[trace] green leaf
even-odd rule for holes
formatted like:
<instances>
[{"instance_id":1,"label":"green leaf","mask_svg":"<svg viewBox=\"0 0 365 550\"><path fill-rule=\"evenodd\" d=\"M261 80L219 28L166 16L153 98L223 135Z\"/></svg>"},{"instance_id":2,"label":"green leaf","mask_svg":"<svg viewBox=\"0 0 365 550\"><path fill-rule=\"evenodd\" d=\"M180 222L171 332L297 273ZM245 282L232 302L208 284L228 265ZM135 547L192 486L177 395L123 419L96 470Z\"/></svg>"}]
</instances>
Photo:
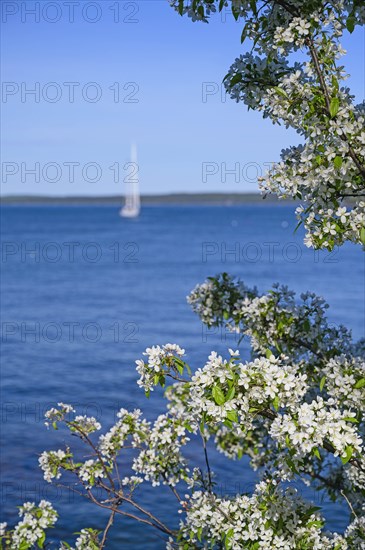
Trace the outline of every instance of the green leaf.
<instances>
[{"instance_id":1,"label":"green leaf","mask_svg":"<svg viewBox=\"0 0 365 550\"><path fill-rule=\"evenodd\" d=\"M279 401L279 397L277 395L273 400L273 405L276 411L278 411L280 403Z\"/></svg>"},{"instance_id":2,"label":"green leaf","mask_svg":"<svg viewBox=\"0 0 365 550\"><path fill-rule=\"evenodd\" d=\"M267 349L265 353L267 359L270 359L271 356L273 356L273 354L271 350L269 349Z\"/></svg>"},{"instance_id":3,"label":"green leaf","mask_svg":"<svg viewBox=\"0 0 365 550\"><path fill-rule=\"evenodd\" d=\"M296 233L299 228L303 223L303 221L299 221L299 222L295 228L294 230L294 234Z\"/></svg>"},{"instance_id":4,"label":"green leaf","mask_svg":"<svg viewBox=\"0 0 365 550\"><path fill-rule=\"evenodd\" d=\"M318 447L315 447L312 451L314 456L315 456L320 460L322 460Z\"/></svg>"},{"instance_id":5,"label":"green leaf","mask_svg":"<svg viewBox=\"0 0 365 550\"><path fill-rule=\"evenodd\" d=\"M257 16L257 11L256 0L249 0L250 6L252 11L255 16Z\"/></svg>"},{"instance_id":6,"label":"green leaf","mask_svg":"<svg viewBox=\"0 0 365 550\"><path fill-rule=\"evenodd\" d=\"M204 18L205 16L204 7L201 5L200 5L197 10L197 11L200 16L200 17Z\"/></svg>"},{"instance_id":7,"label":"green leaf","mask_svg":"<svg viewBox=\"0 0 365 550\"><path fill-rule=\"evenodd\" d=\"M233 410L227 412L227 417L230 421L234 422L238 422L238 416L237 411Z\"/></svg>"},{"instance_id":8,"label":"green leaf","mask_svg":"<svg viewBox=\"0 0 365 550\"><path fill-rule=\"evenodd\" d=\"M347 446L345 452L345 457L342 457L341 455L341 460L343 464L346 464L351 459L353 452L353 447L351 446Z\"/></svg>"},{"instance_id":9,"label":"green leaf","mask_svg":"<svg viewBox=\"0 0 365 550\"><path fill-rule=\"evenodd\" d=\"M360 239L361 243L365 246L365 227L363 227L362 229L361 227L360 234Z\"/></svg>"},{"instance_id":10,"label":"green leaf","mask_svg":"<svg viewBox=\"0 0 365 550\"><path fill-rule=\"evenodd\" d=\"M44 543L46 538L46 535L44 531L42 535L37 541L37 544L40 549L42 549L44 547Z\"/></svg>"},{"instance_id":11,"label":"green leaf","mask_svg":"<svg viewBox=\"0 0 365 550\"><path fill-rule=\"evenodd\" d=\"M295 466L295 465L291 459L287 458L286 461L289 467L293 473L297 474L298 472Z\"/></svg>"},{"instance_id":12,"label":"green leaf","mask_svg":"<svg viewBox=\"0 0 365 550\"><path fill-rule=\"evenodd\" d=\"M318 154L315 158L316 161L319 166L322 164L322 160L323 160L321 156L319 155Z\"/></svg>"},{"instance_id":13,"label":"green leaf","mask_svg":"<svg viewBox=\"0 0 365 550\"><path fill-rule=\"evenodd\" d=\"M56 430L58 430L57 422L55 420L52 424L52 427Z\"/></svg>"},{"instance_id":14,"label":"green leaf","mask_svg":"<svg viewBox=\"0 0 365 550\"><path fill-rule=\"evenodd\" d=\"M225 402L225 397L220 387L218 386L214 386L212 391L212 395L217 405L223 405Z\"/></svg>"},{"instance_id":15,"label":"green leaf","mask_svg":"<svg viewBox=\"0 0 365 550\"><path fill-rule=\"evenodd\" d=\"M232 527L231 530L230 528L226 534L225 541L225 548L228 549L230 548L230 541L234 533L234 531Z\"/></svg>"},{"instance_id":16,"label":"green leaf","mask_svg":"<svg viewBox=\"0 0 365 550\"><path fill-rule=\"evenodd\" d=\"M355 19L353 16L349 16L347 19L346 24L347 29L351 34L354 31L355 25L356 20Z\"/></svg>"},{"instance_id":17,"label":"green leaf","mask_svg":"<svg viewBox=\"0 0 365 550\"><path fill-rule=\"evenodd\" d=\"M176 368L179 374L182 375L183 375L184 367L180 364L177 362L176 363Z\"/></svg>"},{"instance_id":18,"label":"green leaf","mask_svg":"<svg viewBox=\"0 0 365 550\"><path fill-rule=\"evenodd\" d=\"M332 77L332 84L333 88L337 91L339 90L339 85L337 80L335 76L333 74Z\"/></svg>"},{"instance_id":19,"label":"green leaf","mask_svg":"<svg viewBox=\"0 0 365 550\"><path fill-rule=\"evenodd\" d=\"M231 78L231 79L229 83L230 86L233 86L238 83L242 81L242 75L243 74L239 73L235 75Z\"/></svg>"},{"instance_id":20,"label":"green leaf","mask_svg":"<svg viewBox=\"0 0 365 550\"><path fill-rule=\"evenodd\" d=\"M357 423L359 422L356 418L352 417L345 417L343 420L353 423Z\"/></svg>"},{"instance_id":21,"label":"green leaf","mask_svg":"<svg viewBox=\"0 0 365 550\"><path fill-rule=\"evenodd\" d=\"M281 96L287 99L288 99L288 97L285 91L281 88L277 86L274 86L274 90Z\"/></svg>"},{"instance_id":22,"label":"green leaf","mask_svg":"<svg viewBox=\"0 0 365 550\"><path fill-rule=\"evenodd\" d=\"M314 512L321 510L321 507L315 506L310 507L307 511L306 509L306 514L309 518Z\"/></svg>"},{"instance_id":23,"label":"green leaf","mask_svg":"<svg viewBox=\"0 0 365 550\"><path fill-rule=\"evenodd\" d=\"M314 520L316 521L312 521L308 523L307 523L306 527L310 527L314 526L319 528L323 526L323 522L319 520Z\"/></svg>"},{"instance_id":24,"label":"green leaf","mask_svg":"<svg viewBox=\"0 0 365 550\"><path fill-rule=\"evenodd\" d=\"M358 380L354 386L354 389L359 389L365 386L365 378L362 378Z\"/></svg>"},{"instance_id":25,"label":"green leaf","mask_svg":"<svg viewBox=\"0 0 365 550\"><path fill-rule=\"evenodd\" d=\"M319 384L320 391L324 391L323 390L326 380L326 376L323 376L320 381L320 386Z\"/></svg>"},{"instance_id":26,"label":"green leaf","mask_svg":"<svg viewBox=\"0 0 365 550\"><path fill-rule=\"evenodd\" d=\"M202 538L202 527L199 527L197 531L197 537L200 542Z\"/></svg>"},{"instance_id":27,"label":"green leaf","mask_svg":"<svg viewBox=\"0 0 365 550\"><path fill-rule=\"evenodd\" d=\"M282 348L279 342L275 341L274 344L279 353L282 353Z\"/></svg>"},{"instance_id":28,"label":"green leaf","mask_svg":"<svg viewBox=\"0 0 365 550\"><path fill-rule=\"evenodd\" d=\"M235 393L235 388L233 385L228 391L225 397L225 402L227 402L231 400L234 397Z\"/></svg>"},{"instance_id":29,"label":"green leaf","mask_svg":"<svg viewBox=\"0 0 365 550\"><path fill-rule=\"evenodd\" d=\"M331 117L333 118L337 115L339 108L339 100L337 97L333 97L330 104L330 109L329 109Z\"/></svg>"},{"instance_id":30,"label":"green leaf","mask_svg":"<svg viewBox=\"0 0 365 550\"><path fill-rule=\"evenodd\" d=\"M342 166L343 161L342 157L338 156L337 155L334 159L334 165L336 169L340 169Z\"/></svg>"},{"instance_id":31,"label":"green leaf","mask_svg":"<svg viewBox=\"0 0 365 550\"><path fill-rule=\"evenodd\" d=\"M248 24L246 24L243 28L241 35L241 44L243 43L247 36L247 32Z\"/></svg>"}]
</instances>

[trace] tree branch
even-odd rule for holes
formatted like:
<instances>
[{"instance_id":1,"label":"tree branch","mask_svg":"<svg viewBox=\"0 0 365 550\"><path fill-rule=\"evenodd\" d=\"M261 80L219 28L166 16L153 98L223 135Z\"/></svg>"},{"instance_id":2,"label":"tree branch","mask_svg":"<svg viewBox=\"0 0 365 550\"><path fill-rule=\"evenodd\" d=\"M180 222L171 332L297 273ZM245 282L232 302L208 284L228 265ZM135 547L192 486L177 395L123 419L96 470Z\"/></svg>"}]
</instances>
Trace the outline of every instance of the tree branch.
<instances>
[{"instance_id":1,"label":"tree branch","mask_svg":"<svg viewBox=\"0 0 365 550\"><path fill-rule=\"evenodd\" d=\"M320 87L322 91L325 100L326 106L327 116L331 119L330 109L331 99L324 77L319 61L317 51L312 37L308 37L306 41L310 54L312 60L315 67L318 78L320 83ZM358 157L348 141L347 135L343 134L339 137L348 143L349 150L349 154L351 158L355 164L359 172L365 181L365 167L363 167Z\"/></svg>"},{"instance_id":2,"label":"tree branch","mask_svg":"<svg viewBox=\"0 0 365 550\"><path fill-rule=\"evenodd\" d=\"M110 528L112 527L116 511L114 510L116 509L112 509L108 522L104 531L101 543L101 549L103 549L106 543L107 535Z\"/></svg>"}]
</instances>

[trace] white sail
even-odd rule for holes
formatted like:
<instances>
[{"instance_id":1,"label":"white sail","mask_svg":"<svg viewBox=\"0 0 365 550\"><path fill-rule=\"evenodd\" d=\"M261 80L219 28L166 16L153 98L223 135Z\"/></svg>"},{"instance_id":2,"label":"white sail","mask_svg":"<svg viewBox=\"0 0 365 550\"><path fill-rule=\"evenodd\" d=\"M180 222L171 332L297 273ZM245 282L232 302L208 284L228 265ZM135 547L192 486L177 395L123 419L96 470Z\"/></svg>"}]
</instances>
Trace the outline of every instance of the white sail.
<instances>
[{"instance_id":1,"label":"white sail","mask_svg":"<svg viewBox=\"0 0 365 550\"><path fill-rule=\"evenodd\" d=\"M129 172L126 178L127 188L125 198L125 203L120 211L120 215L123 217L133 218L138 217L140 210L140 202L139 179L139 168L137 160L137 146L133 143L131 147L131 159L130 163L127 163L126 168Z\"/></svg>"}]
</instances>

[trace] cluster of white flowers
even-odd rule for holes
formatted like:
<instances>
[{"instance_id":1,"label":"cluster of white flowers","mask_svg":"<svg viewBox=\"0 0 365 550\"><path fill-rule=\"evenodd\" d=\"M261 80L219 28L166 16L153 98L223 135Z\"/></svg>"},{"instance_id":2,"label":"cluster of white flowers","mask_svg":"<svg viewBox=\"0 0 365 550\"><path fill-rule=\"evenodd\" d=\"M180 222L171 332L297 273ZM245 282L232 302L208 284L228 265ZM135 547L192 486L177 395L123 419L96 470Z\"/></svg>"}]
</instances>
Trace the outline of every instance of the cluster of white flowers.
<instances>
[{"instance_id":1,"label":"cluster of white flowers","mask_svg":"<svg viewBox=\"0 0 365 550\"><path fill-rule=\"evenodd\" d=\"M125 476L121 481L122 486L129 486L130 489L133 490L140 485L143 481L144 480L137 476Z\"/></svg>"},{"instance_id":2,"label":"cluster of white flowers","mask_svg":"<svg viewBox=\"0 0 365 550\"><path fill-rule=\"evenodd\" d=\"M269 117L275 122L284 121L287 127L292 126L306 138L306 145L290 149L289 153L282 153L283 161L275 164L260 181L262 192L275 194L280 198L292 197L301 200L306 205L297 208L298 219L303 222L307 231L305 242L308 246L331 249L347 240L364 244L364 217L365 211L364 190L365 166L363 155L365 140L365 118L361 110L354 107L348 89L339 87L338 82L346 76L334 69L331 84L326 84L328 97L333 98L328 108L333 113L325 116L318 110L313 110L313 105L321 92L315 88L314 62L310 61L301 65L297 63L289 69L287 59L266 61L250 54L246 54L235 61L230 70L226 83L232 97L238 101L243 101L251 107L263 111L265 117ZM329 57L334 60L343 53L340 47L335 48L331 42L319 48L323 58ZM349 196L359 197L351 209L346 201ZM305 32L308 23L303 19L301 29ZM284 30L289 41L290 28ZM298 44L307 39L303 33Z\"/></svg>"},{"instance_id":3,"label":"cluster of white flowers","mask_svg":"<svg viewBox=\"0 0 365 550\"><path fill-rule=\"evenodd\" d=\"M86 488L92 487L95 483L95 481L104 477L105 477L105 472L100 461L90 459L85 461L79 469L78 474L79 479L84 483Z\"/></svg>"},{"instance_id":4,"label":"cluster of white flowers","mask_svg":"<svg viewBox=\"0 0 365 550\"><path fill-rule=\"evenodd\" d=\"M345 550L365 550L365 509L361 516L355 517L346 530L344 536L344 541L347 546L343 545Z\"/></svg>"},{"instance_id":5,"label":"cluster of white flowers","mask_svg":"<svg viewBox=\"0 0 365 550\"><path fill-rule=\"evenodd\" d=\"M228 311L229 307L228 300L230 296L230 293L221 293L219 297L221 302L218 304L213 295L214 289L214 284L212 280L208 280L203 283L196 286L187 298L188 303L196 305L196 311L204 322L209 326L212 325L217 316L223 315L223 311ZM213 306L215 310L213 313Z\"/></svg>"},{"instance_id":6,"label":"cluster of white flowers","mask_svg":"<svg viewBox=\"0 0 365 550\"><path fill-rule=\"evenodd\" d=\"M132 444L135 448L140 445L142 441L147 435L149 431L149 424L145 419L141 419L142 414L139 409L130 412L123 408L117 413L118 420L107 433L100 436L98 448L103 457L109 461L115 458L129 436L132 436Z\"/></svg>"},{"instance_id":7,"label":"cluster of white flowers","mask_svg":"<svg viewBox=\"0 0 365 550\"><path fill-rule=\"evenodd\" d=\"M190 387L190 396L191 408L196 415L201 415L214 422L221 422L227 419L238 422L239 416L245 422L250 416L250 411L264 410L272 405L277 409L281 407L296 407L308 390L306 374L301 374L298 367L285 364L286 358L277 358L272 354L267 358L260 358L248 363L241 363L235 355L228 362L216 353L212 352L205 366L193 375Z\"/></svg>"},{"instance_id":8,"label":"cluster of white flowers","mask_svg":"<svg viewBox=\"0 0 365 550\"><path fill-rule=\"evenodd\" d=\"M345 52L338 41L344 31L364 22L364 9L359 2L345 2L338 0L311 3L294 0L289 3L266 2L257 12L253 7L257 3L238 0L216 4L213 0L186 1L174 0L171 4L182 14L187 14L195 20L207 20L212 11L225 10L230 4L234 17L245 17L244 35L254 40L255 45L252 52L245 53L235 60L224 80L227 90L233 99L261 112L275 123L283 123L296 129L305 139L305 145L291 149L289 154L284 154L283 162L274 164L260 183L262 191L276 194L280 198L292 197L306 205L297 209L298 219L304 223L307 233L305 242L308 246L331 249L347 240L365 244L364 216L365 212L365 120L363 109L355 106L349 89L342 85L347 76L337 62ZM308 53L308 61L292 62L289 55L299 49ZM355 202L349 206L347 197L355 197Z\"/></svg>"},{"instance_id":9,"label":"cluster of white flowers","mask_svg":"<svg viewBox=\"0 0 365 550\"><path fill-rule=\"evenodd\" d=\"M270 429L270 435L280 443L291 448L299 455L306 455L319 447L323 447L326 441L332 445L335 455L348 460L354 454L362 455L362 440L354 422L356 423L355 413L349 410L342 411L334 406L335 402L330 398L326 403L320 396L312 402L299 405L294 413L281 415L274 420Z\"/></svg>"},{"instance_id":10,"label":"cluster of white flowers","mask_svg":"<svg viewBox=\"0 0 365 550\"><path fill-rule=\"evenodd\" d=\"M352 464L348 464L344 471L345 475L349 482L349 487L352 491L354 495L358 492L365 492L365 456L359 459L361 468L358 468ZM360 503L364 506L363 502Z\"/></svg>"},{"instance_id":11,"label":"cluster of white flowers","mask_svg":"<svg viewBox=\"0 0 365 550\"><path fill-rule=\"evenodd\" d=\"M184 364L181 359L185 355L185 351L176 344L167 344L162 346L154 346L151 348L147 348L143 355L148 356L148 361L138 360L136 362L136 371L140 374L140 378L137 383L140 387L144 388L146 393L148 393L153 390L153 386L159 383L164 384L165 376L168 375L183 374Z\"/></svg>"},{"instance_id":12,"label":"cluster of white flowers","mask_svg":"<svg viewBox=\"0 0 365 550\"><path fill-rule=\"evenodd\" d=\"M348 357L342 354L330 359L326 362L322 370L323 380L323 385L328 394L338 403L348 407L352 407L359 410L365 410L365 394L364 390L365 384L365 362L363 358L359 357Z\"/></svg>"},{"instance_id":13,"label":"cluster of white flowers","mask_svg":"<svg viewBox=\"0 0 365 550\"><path fill-rule=\"evenodd\" d=\"M80 431L84 434L87 435L101 429L101 424L93 417L88 417L85 415L77 415L70 424L70 431Z\"/></svg>"},{"instance_id":14,"label":"cluster of white flowers","mask_svg":"<svg viewBox=\"0 0 365 550\"><path fill-rule=\"evenodd\" d=\"M273 480L260 483L251 497L242 495L238 495L233 499L221 498L209 493L200 491L195 491L189 499L187 494L187 513L185 522L181 522L180 531L182 542L186 541L193 547L200 547L200 541L204 540L208 548L212 548L219 544L228 549L237 550L241 548L257 548L269 550L283 548L307 548L326 549L333 548L328 537L322 534L321 529L323 521L319 515L316 507L303 501L296 493L294 489L281 490ZM172 550L175 546L171 539L168 549Z\"/></svg>"},{"instance_id":15,"label":"cluster of white flowers","mask_svg":"<svg viewBox=\"0 0 365 550\"><path fill-rule=\"evenodd\" d=\"M308 361L308 353L312 352L315 356L319 354L333 354L336 349L343 352L352 352L351 333L342 326L333 327L329 324L326 317L326 312L328 305L322 298L310 292L302 293L300 302L296 301L295 293L286 287L275 284L268 293L260 296L256 288L251 290L246 288L240 280L236 281L224 273L200 285L197 285L187 300L193 309L201 318L203 322L209 325L223 325L229 330L249 336L251 340L251 344L255 352L265 355L267 350L278 351L290 355L296 362L305 357ZM207 299L213 299L219 303L221 294L224 294L227 305L223 313L222 309L216 310L208 320L202 315Z\"/></svg>"},{"instance_id":16,"label":"cluster of white flowers","mask_svg":"<svg viewBox=\"0 0 365 550\"><path fill-rule=\"evenodd\" d=\"M188 303L192 305L193 309L199 316L206 325L213 326L217 324L217 319L226 318L235 306L236 302L243 297L253 298L258 295L256 288L252 289L248 289L241 281L235 282L228 274L224 273L218 279L211 277L195 287L187 298Z\"/></svg>"},{"instance_id":17,"label":"cluster of white flowers","mask_svg":"<svg viewBox=\"0 0 365 550\"><path fill-rule=\"evenodd\" d=\"M74 408L69 404L65 404L61 402L57 404L59 408L52 408L48 410L45 414L45 418L53 423L54 427L56 427L58 421L62 421L65 419L66 415L75 412ZM49 427L49 422L45 422L45 426Z\"/></svg>"},{"instance_id":18,"label":"cluster of white flowers","mask_svg":"<svg viewBox=\"0 0 365 550\"><path fill-rule=\"evenodd\" d=\"M62 543L60 550L100 550L100 542L98 536L99 532L93 529L88 528L86 529L81 529L78 537L75 542L75 548L72 548L70 545Z\"/></svg>"},{"instance_id":19,"label":"cluster of white flowers","mask_svg":"<svg viewBox=\"0 0 365 550\"><path fill-rule=\"evenodd\" d=\"M189 471L187 467L186 459L182 456L181 447L187 444L189 439L186 435L186 429L181 420L172 418L169 415L165 414L159 416L154 423L147 438L143 442L144 447L136 458L134 459L132 467L135 472L144 476L144 479L151 482L153 486L157 486L161 483L174 486L181 480L187 478Z\"/></svg>"},{"instance_id":20,"label":"cluster of white flowers","mask_svg":"<svg viewBox=\"0 0 365 550\"><path fill-rule=\"evenodd\" d=\"M45 530L51 527L56 523L58 516L57 512L53 508L49 501L41 500L37 507L34 502L26 502L20 507L19 516L22 518L15 527L9 534L9 538L7 538L6 547L12 550L27 549L32 548L36 545L42 549L45 539ZM0 536L7 537L6 524L2 524L2 529ZM2 543L0 539L1 548Z\"/></svg>"},{"instance_id":21,"label":"cluster of white flowers","mask_svg":"<svg viewBox=\"0 0 365 550\"><path fill-rule=\"evenodd\" d=\"M67 460L71 455L60 449L56 451L44 451L40 456L38 461L41 468L44 474L44 479L50 483L54 479L58 479L61 477L61 473L60 468Z\"/></svg>"}]
</instances>

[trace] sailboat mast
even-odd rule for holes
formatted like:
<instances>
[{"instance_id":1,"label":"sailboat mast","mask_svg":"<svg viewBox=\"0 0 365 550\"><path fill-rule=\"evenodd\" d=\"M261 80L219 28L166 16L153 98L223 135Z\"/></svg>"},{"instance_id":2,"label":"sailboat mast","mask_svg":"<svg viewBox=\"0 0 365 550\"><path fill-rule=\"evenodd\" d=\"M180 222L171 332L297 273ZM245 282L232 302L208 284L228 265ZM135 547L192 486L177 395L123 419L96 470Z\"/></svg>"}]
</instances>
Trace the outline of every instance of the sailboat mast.
<instances>
[{"instance_id":1,"label":"sailboat mast","mask_svg":"<svg viewBox=\"0 0 365 550\"><path fill-rule=\"evenodd\" d=\"M133 142L131 146L131 162L133 166L133 174L131 184L132 182L132 202L134 207L139 209L140 205L139 184L139 169L137 155L137 145Z\"/></svg>"},{"instance_id":2,"label":"sailboat mast","mask_svg":"<svg viewBox=\"0 0 365 550\"><path fill-rule=\"evenodd\" d=\"M132 169L129 173L126 179L127 187L125 198L125 203L120 212L120 216L128 218L133 218L138 216L140 212L140 205L139 182L139 168L137 160L137 149L136 144L132 142L131 147L131 158L130 162L126 166L127 169Z\"/></svg>"}]
</instances>

